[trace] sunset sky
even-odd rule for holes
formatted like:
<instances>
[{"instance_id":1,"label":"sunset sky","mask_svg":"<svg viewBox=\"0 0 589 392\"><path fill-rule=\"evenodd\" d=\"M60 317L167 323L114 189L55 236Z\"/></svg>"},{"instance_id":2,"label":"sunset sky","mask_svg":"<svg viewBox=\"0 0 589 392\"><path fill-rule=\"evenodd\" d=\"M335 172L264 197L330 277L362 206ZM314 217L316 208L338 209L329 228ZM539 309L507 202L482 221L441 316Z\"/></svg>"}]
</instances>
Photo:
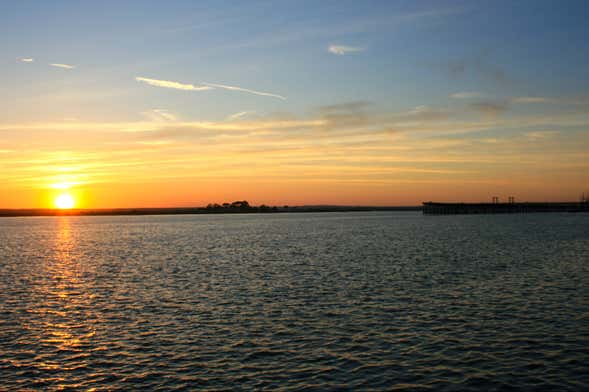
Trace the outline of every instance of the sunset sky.
<instances>
[{"instance_id":1,"label":"sunset sky","mask_svg":"<svg viewBox=\"0 0 589 392\"><path fill-rule=\"evenodd\" d=\"M117 1L1 1L0 11L0 208L52 207L59 194L68 191L82 208L189 206L245 199L253 204L290 205L316 204L415 205L425 201L490 201L492 196L532 201L576 200L589 186L589 6L586 1L201 1Z\"/></svg>"}]
</instances>

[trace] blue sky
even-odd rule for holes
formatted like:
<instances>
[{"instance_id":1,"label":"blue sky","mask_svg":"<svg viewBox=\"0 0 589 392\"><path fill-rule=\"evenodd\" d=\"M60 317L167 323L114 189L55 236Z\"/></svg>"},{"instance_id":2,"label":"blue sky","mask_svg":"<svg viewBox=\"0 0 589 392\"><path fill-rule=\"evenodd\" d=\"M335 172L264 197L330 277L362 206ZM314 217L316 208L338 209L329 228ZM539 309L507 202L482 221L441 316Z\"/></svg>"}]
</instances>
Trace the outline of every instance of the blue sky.
<instances>
[{"instance_id":1,"label":"blue sky","mask_svg":"<svg viewBox=\"0 0 589 392\"><path fill-rule=\"evenodd\" d=\"M246 2L230 1L5 1L0 4L0 57L2 118L5 129L0 135L0 150L15 152L27 145L25 137L35 137L35 130L22 124L79 123L78 136L71 136L62 147L46 142L38 147L42 152L73 151L80 133L96 135L82 124L177 121L185 122L267 121L279 118L311 121L318 118L355 117L363 121L357 132L365 132L367 128L394 129L413 143L423 137L430 141L482 139L499 141L528 133L552 137L552 151L547 143L540 148L551 154L574 148L567 143L585 147L589 88L589 52L587 48L589 5L582 1L269 1ZM454 121L455 132L437 132L424 124L435 120ZM429 132L412 133L403 129L409 118ZM481 175L496 175L496 171L481 168ZM339 105L336 115L324 107ZM22 129L20 136L13 134L17 123ZM524 148L535 150L541 147L521 144ZM514 153L508 158L513 162L521 152ZM438 156L446 150L441 149L431 153ZM506 158L497 152L497 160Z\"/></svg>"},{"instance_id":2,"label":"blue sky","mask_svg":"<svg viewBox=\"0 0 589 392\"><path fill-rule=\"evenodd\" d=\"M283 102L216 91L211 93L187 96L153 91L148 94L149 103L160 106L171 101L187 116L220 118L233 110L256 110L263 113L278 111L301 112L322 104L355 100L375 101L385 109L396 110L426 104L444 102L449 94L458 91L481 91L501 97L519 95L575 96L585 94L588 87L589 52L584 41L589 34L587 4L582 2L528 1L461 2L421 1L341 2L258 2L130 1L78 2L68 1L34 2L2 2L1 40L3 49L4 98L9 99L17 92L37 94L58 89L62 94L83 89L99 96L107 89L120 91L120 96L111 96L113 102L124 103L128 111L139 110L145 103L144 87L133 81L136 75L192 83L207 81L267 90L286 96L288 100ZM328 45L343 45L362 48L362 51L338 56L327 52ZM77 65L76 75L43 66L55 62ZM24 57L35 58L35 63L26 68L13 60ZM125 117L129 114L117 110L116 116Z\"/></svg>"}]
</instances>

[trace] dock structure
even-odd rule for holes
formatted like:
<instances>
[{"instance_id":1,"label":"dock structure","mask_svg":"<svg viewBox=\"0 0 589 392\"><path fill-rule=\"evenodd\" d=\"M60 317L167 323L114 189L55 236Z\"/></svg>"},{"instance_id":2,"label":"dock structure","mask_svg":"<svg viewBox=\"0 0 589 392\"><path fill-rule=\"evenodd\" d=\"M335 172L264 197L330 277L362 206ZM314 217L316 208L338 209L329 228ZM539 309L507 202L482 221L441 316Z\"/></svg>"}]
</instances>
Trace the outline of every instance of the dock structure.
<instances>
[{"instance_id":1,"label":"dock structure","mask_svg":"<svg viewBox=\"0 0 589 392\"><path fill-rule=\"evenodd\" d=\"M492 203L450 203L424 202L422 211L424 215L444 215L467 214L487 214L518 213L577 212L589 212L589 203L577 202L532 202L516 203L511 199L506 203L499 203L494 197Z\"/></svg>"}]
</instances>

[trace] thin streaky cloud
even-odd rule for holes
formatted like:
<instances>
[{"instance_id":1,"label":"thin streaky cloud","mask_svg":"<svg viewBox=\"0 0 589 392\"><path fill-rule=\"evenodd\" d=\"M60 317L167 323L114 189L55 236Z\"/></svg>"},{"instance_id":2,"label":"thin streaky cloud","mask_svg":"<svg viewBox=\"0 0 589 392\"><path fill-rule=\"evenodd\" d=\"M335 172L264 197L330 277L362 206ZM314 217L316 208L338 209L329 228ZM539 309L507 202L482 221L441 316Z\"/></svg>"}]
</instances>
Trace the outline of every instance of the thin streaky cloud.
<instances>
[{"instance_id":1,"label":"thin streaky cloud","mask_svg":"<svg viewBox=\"0 0 589 392\"><path fill-rule=\"evenodd\" d=\"M177 117L172 113L171 113L166 109L151 109L151 110L143 112L142 113L144 116L153 121L165 121L172 122L177 121Z\"/></svg>"},{"instance_id":2,"label":"thin streaky cloud","mask_svg":"<svg viewBox=\"0 0 589 392\"><path fill-rule=\"evenodd\" d=\"M557 131L531 131L533 132L529 132L525 133L525 136L530 140L536 141L538 140L549 139L559 135L561 133Z\"/></svg>"},{"instance_id":3,"label":"thin streaky cloud","mask_svg":"<svg viewBox=\"0 0 589 392\"><path fill-rule=\"evenodd\" d=\"M34 62L34 58L19 58L18 61L20 62L29 63Z\"/></svg>"},{"instance_id":4,"label":"thin streaky cloud","mask_svg":"<svg viewBox=\"0 0 589 392\"><path fill-rule=\"evenodd\" d=\"M248 115L255 114L255 111L242 111L230 115L226 118L229 120L236 120Z\"/></svg>"},{"instance_id":5,"label":"thin streaky cloud","mask_svg":"<svg viewBox=\"0 0 589 392\"><path fill-rule=\"evenodd\" d=\"M481 92L467 91L465 92L460 92L454 93L449 95L450 98L457 99L465 99L480 98L484 95Z\"/></svg>"},{"instance_id":6,"label":"thin streaky cloud","mask_svg":"<svg viewBox=\"0 0 589 392\"><path fill-rule=\"evenodd\" d=\"M542 97L517 97L513 99L513 102L518 103L550 103L554 102L554 100L550 98Z\"/></svg>"},{"instance_id":7,"label":"thin streaky cloud","mask_svg":"<svg viewBox=\"0 0 589 392\"><path fill-rule=\"evenodd\" d=\"M517 97L511 99L512 103L527 104L552 104L575 105L585 105L589 104L589 99L585 98L571 98L563 97L559 98L551 97L531 96Z\"/></svg>"},{"instance_id":8,"label":"thin streaky cloud","mask_svg":"<svg viewBox=\"0 0 589 392\"><path fill-rule=\"evenodd\" d=\"M347 20L340 24L326 26L325 24L319 21L314 23L303 22L281 31L273 31L270 33L252 38L245 41L233 43L223 48L226 49L260 47L271 47L299 41L318 39L338 39L336 37L345 35L367 33L385 29L389 30L398 28L404 25L454 16L466 12L466 9L458 8L447 8L443 9L434 9L426 11L414 12L406 14L382 15L377 17L355 18L352 20Z\"/></svg>"},{"instance_id":9,"label":"thin streaky cloud","mask_svg":"<svg viewBox=\"0 0 589 392\"><path fill-rule=\"evenodd\" d=\"M349 53L359 52L364 51L364 48L344 45L330 45L327 50L331 53L337 55L345 55Z\"/></svg>"},{"instance_id":10,"label":"thin streaky cloud","mask_svg":"<svg viewBox=\"0 0 589 392\"><path fill-rule=\"evenodd\" d=\"M276 94L248 89L236 86L232 86L212 83L203 82L204 85L211 87L229 90L232 91L237 91L244 92L256 95L272 97L277 98L282 100L286 100L287 98L283 96Z\"/></svg>"},{"instance_id":11,"label":"thin streaky cloud","mask_svg":"<svg viewBox=\"0 0 589 392\"><path fill-rule=\"evenodd\" d=\"M54 67L66 69L73 69L77 67L74 65L59 63L50 63L49 65Z\"/></svg>"},{"instance_id":12,"label":"thin streaky cloud","mask_svg":"<svg viewBox=\"0 0 589 392\"><path fill-rule=\"evenodd\" d=\"M470 103L470 107L474 110L486 116L492 117L496 117L504 113L510 109L509 102L505 101L483 101L479 102Z\"/></svg>"},{"instance_id":13,"label":"thin streaky cloud","mask_svg":"<svg viewBox=\"0 0 589 392\"><path fill-rule=\"evenodd\" d=\"M213 88L209 86L197 86L190 84L186 84L173 81L154 79L142 77L135 77L136 82L137 81L146 83L152 86L166 88L182 90L189 91L203 91L210 90Z\"/></svg>"}]
</instances>

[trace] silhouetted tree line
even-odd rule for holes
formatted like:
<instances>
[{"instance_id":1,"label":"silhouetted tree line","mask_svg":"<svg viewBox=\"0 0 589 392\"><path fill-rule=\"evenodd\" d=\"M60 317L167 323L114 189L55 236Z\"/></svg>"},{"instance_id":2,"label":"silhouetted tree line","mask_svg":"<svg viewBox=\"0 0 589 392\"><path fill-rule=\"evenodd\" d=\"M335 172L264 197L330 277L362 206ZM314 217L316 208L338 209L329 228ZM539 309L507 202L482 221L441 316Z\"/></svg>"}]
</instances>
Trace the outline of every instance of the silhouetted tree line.
<instances>
[{"instance_id":1,"label":"silhouetted tree line","mask_svg":"<svg viewBox=\"0 0 589 392\"><path fill-rule=\"evenodd\" d=\"M225 203L219 204L215 203L211 203L206 206L206 210L219 211L223 211L246 212L270 212L278 210L276 206L271 207L263 204L259 206L251 206L248 201L245 200L241 201L235 201L231 203Z\"/></svg>"}]
</instances>

